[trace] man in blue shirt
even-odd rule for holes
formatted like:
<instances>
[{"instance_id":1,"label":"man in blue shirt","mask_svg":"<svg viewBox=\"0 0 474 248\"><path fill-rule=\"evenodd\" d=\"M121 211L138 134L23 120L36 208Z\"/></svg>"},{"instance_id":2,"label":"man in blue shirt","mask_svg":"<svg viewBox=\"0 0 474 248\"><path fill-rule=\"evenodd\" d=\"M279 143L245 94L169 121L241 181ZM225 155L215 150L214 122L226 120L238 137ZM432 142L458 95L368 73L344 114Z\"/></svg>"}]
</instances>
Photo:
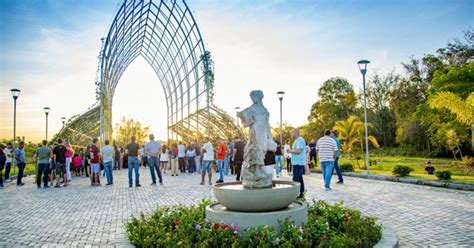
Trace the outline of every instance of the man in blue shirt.
<instances>
[{"instance_id":1,"label":"man in blue shirt","mask_svg":"<svg viewBox=\"0 0 474 248\"><path fill-rule=\"evenodd\" d=\"M156 185L156 179L155 170L156 170L158 177L160 185L163 185L163 181L159 163L160 159L161 151L161 145L159 142L155 141L155 138L153 134L149 134L149 140L150 140L146 145L144 151L145 149L145 154L147 154L149 158L148 159L149 166L152 179L152 184L150 185Z\"/></svg>"},{"instance_id":2,"label":"man in blue shirt","mask_svg":"<svg viewBox=\"0 0 474 248\"><path fill-rule=\"evenodd\" d=\"M17 186L23 186L22 180L24 169L26 165L26 161L24 147L24 141L20 142L19 147L14 151L14 155L17 162L17 164L19 171L17 177Z\"/></svg>"},{"instance_id":3,"label":"man in blue shirt","mask_svg":"<svg viewBox=\"0 0 474 248\"><path fill-rule=\"evenodd\" d=\"M293 168L293 181L300 183L300 194L297 198L303 198L304 187L303 174L305 169L306 161L306 143L304 139L300 135L299 128L294 128L291 133L291 137L295 140L292 147L290 151L291 155L291 161Z\"/></svg>"},{"instance_id":4,"label":"man in blue shirt","mask_svg":"<svg viewBox=\"0 0 474 248\"><path fill-rule=\"evenodd\" d=\"M343 179L342 175L338 162L340 155L341 144L339 140L338 141L337 136L334 130L333 132L332 130L331 134L331 138L333 138L336 143L337 147L336 159L335 160L334 165L334 169L335 169L338 176L338 181L337 183L341 184L343 183Z\"/></svg>"}]
</instances>

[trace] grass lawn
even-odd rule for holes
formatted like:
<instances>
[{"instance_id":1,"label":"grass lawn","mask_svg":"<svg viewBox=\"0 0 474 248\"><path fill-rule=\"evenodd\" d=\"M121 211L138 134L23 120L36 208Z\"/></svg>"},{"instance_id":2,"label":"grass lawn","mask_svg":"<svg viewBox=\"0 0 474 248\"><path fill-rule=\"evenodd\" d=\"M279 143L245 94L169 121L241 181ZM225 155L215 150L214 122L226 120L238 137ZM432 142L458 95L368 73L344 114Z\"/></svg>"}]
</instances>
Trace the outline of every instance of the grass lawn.
<instances>
[{"instance_id":1,"label":"grass lawn","mask_svg":"<svg viewBox=\"0 0 474 248\"><path fill-rule=\"evenodd\" d=\"M405 165L414 169L414 171L410 173L409 177L434 180L438 180L435 175L428 175L424 170L427 161L431 161L431 164L435 167L436 171L449 170L452 174L451 182L474 183L474 171L472 170L466 175L463 170L460 160L441 158L427 158L417 157L395 156L371 156L371 161L376 161L376 166L375 164L370 167L370 172L374 174L392 175L392 169L397 165ZM366 172L363 159L358 161L360 166L359 168L355 159L349 160L344 154L340 160L339 164L351 163L354 167L355 171L362 173Z\"/></svg>"}]
</instances>

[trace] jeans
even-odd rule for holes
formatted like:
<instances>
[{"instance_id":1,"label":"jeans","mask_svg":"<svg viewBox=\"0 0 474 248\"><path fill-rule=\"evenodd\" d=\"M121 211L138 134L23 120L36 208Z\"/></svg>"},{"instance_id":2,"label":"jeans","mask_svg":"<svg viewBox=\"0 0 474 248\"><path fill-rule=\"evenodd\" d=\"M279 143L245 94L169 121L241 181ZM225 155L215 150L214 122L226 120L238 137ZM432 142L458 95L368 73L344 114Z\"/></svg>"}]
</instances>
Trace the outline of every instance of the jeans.
<instances>
[{"instance_id":1,"label":"jeans","mask_svg":"<svg viewBox=\"0 0 474 248\"><path fill-rule=\"evenodd\" d=\"M159 157L155 157L151 156L149 157L148 158L148 163L150 170L151 175L153 184L156 184L156 180L155 169L156 171L159 179L159 183L163 183L162 176L159 164Z\"/></svg>"},{"instance_id":2,"label":"jeans","mask_svg":"<svg viewBox=\"0 0 474 248\"><path fill-rule=\"evenodd\" d=\"M224 175L227 176L228 176L229 172L229 161L230 157L227 155L226 154L224 161Z\"/></svg>"},{"instance_id":3,"label":"jeans","mask_svg":"<svg viewBox=\"0 0 474 248\"><path fill-rule=\"evenodd\" d=\"M242 163L244 162L240 161L236 161L234 162L235 166L236 180L239 181L241 180L241 171Z\"/></svg>"},{"instance_id":4,"label":"jeans","mask_svg":"<svg viewBox=\"0 0 474 248\"><path fill-rule=\"evenodd\" d=\"M116 159L114 162L114 170L116 170L120 168L120 159Z\"/></svg>"},{"instance_id":5,"label":"jeans","mask_svg":"<svg viewBox=\"0 0 474 248\"><path fill-rule=\"evenodd\" d=\"M217 160L217 164L219 172L219 180L222 181L224 180L224 175L223 166L225 161L223 160Z\"/></svg>"},{"instance_id":6,"label":"jeans","mask_svg":"<svg viewBox=\"0 0 474 248\"><path fill-rule=\"evenodd\" d=\"M286 158L287 164L287 172L290 173L292 172L292 169L291 158Z\"/></svg>"},{"instance_id":7,"label":"jeans","mask_svg":"<svg viewBox=\"0 0 474 248\"><path fill-rule=\"evenodd\" d=\"M190 173L194 173L196 171L195 164L195 157L190 157L186 158L188 159L188 172Z\"/></svg>"},{"instance_id":8,"label":"jeans","mask_svg":"<svg viewBox=\"0 0 474 248\"><path fill-rule=\"evenodd\" d=\"M275 166L276 174L277 176L281 174L282 171L284 166L283 157L282 155L276 155L275 158L275 162L276 162Z\"/></svg>"},{"instance_id":9,"label":"jeans","mask_svg":"<svg viewBox=\"0 0 474 248\"><path fill-rule=\"evenodd\" d=\"M25 162L18 162L17 164L19 171L18 170L17 181L17 185L20 185L22 183L22 179L25 166L26 166Z\"/></svg>"},{"instance_id":10,"label":"jeans","mask_svg":"<svg viewBox=\"0 0 474 248\"><path fill-rule=\"evenodd\" d=\"M184 157L178 157L179 169L181 173L185 173L186 171L186 158Z\"/></svg>"},{"instance_id":11,"label":"jeans","mask_svg":"<svg viewBox=\"0 0 474 248\"><path fill-rule=\"evenodd\" d=\"M41 185L41 178L43 175L44 187L48 186L48 175L49 163L40 163L38 164L37 179L36 177L37 186L40 187Z\"/></svg>"},{"instance_id":12,"label":"jeans","mask_svg":"<svg viewBox=\"0 0 474 248\"><path fill-rule=\"evenodd\" d=\"M66 157L66 177L67 181L69 181L70 183L71 179L70 167L71 161L71 157L67 158L69 157Z\"/></svg>"},{"instance_id":13,"label":"jeans","mask_svg":"<svg viewBox=\"0 0 474 248\"><path fill-rule=\"evenodd\" d=\"M321 161L321 167L325 185L325 188L328 189L330 188L330 183L334 166L334 161Z\"/></svg>"},{"instance_id":14,"label":"jeans","mask_svg":"<svg viewBox=\"0 0 474 248\"><path fill-rule=\"evenodd\" d=\"M0 166L0 187L4 187L3 178L3 170L4 166Z\"/></svg>"},{"instance_id":15,"label":"jeans","mask_svg":"<svg viewBox=\"0 0 474 248\"><path fill-rule=\"evenodd\" d=\"M293 165L293 179L291 179L295 182L299 182L300 184L300 193L301 195L304 191L305 190L303 178L303 173L305 169L305 166L303 165Z\"/></svg>"},{"instance_id":16,"label":"jeans","mask_svg":"<svg viewBox=\"0 0 474 248\"><path fill-rule=\"evenodd\" d=\"M334 162L334 169L335 169L338 176L338 178L339 182L343 182L343 179L341 170L339 166L338 159L339 161L339 157L338 156Z\"/></svg>"},{"instance_id":17,"label":"jeans","mask_svg":"<svg viewBox=\"0 0 474 248\"><path fill-rule=\"evenodd\" d=\"M197 156L193 159L195 160L196 170L198 173L201 173L201 164L200 162L201 156Z\"/></svg>"},{"instance_id":18,"label":"jeans","mask_svg":"<svg viewBox=\"0 0 474 248\"><path fill-rule=\"evenodd\" d=\"M106 176L107 180L107 184L113 184L113 178L112 169L112 165L113 161L109 161L104 163L104 169Z\"/></svg>"},{"instance_id":19,"label":"jeans","mask_svg":"<svg viewBox=\"0 0 474 248\"><path fill-rule=\"evenodd\" d=\"M139 185L139 167L138 158L135 156L129 156L128 159L128 174L129 184L131 187L133 182L132 173L132 169L136 170L135 171L135 184L138 185Z\"/></svg>"},{"instance_id":20,"label":"jeans","mask_svg":"<svg viewBox=\"0 0 474 248\"><path fill-rule=\"evenodd\" d=\"M10 175L11 165L12 163L11 162L7 162L6 164L5 171L5 180L8 180Z\"/></svg>"}]
</instances>

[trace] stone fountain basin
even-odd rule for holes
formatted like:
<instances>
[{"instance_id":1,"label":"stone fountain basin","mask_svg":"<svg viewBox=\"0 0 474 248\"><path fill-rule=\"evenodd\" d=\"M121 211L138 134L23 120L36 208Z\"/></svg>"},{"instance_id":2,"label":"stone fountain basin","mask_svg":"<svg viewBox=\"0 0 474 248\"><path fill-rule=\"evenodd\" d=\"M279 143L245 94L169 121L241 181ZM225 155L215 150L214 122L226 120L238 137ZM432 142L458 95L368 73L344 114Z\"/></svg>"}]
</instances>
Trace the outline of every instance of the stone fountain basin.
<instances>
[{"instance_id":1,"label":"stone fountain basin","mask_svg":"<svg viewBox=\"0 0 474 248\"><path fill-rule=\"evenodd\" d=\"M294 202L299 194L300 184L297 182L278 180L273 180L273 188L246 189L243 187L242 182L233 182L217 184L213 187L214 194L219 203L226 207L228 210L247 212L259 212L279 210L286 208L293 202Z\"/></svg>"}]
</instances>

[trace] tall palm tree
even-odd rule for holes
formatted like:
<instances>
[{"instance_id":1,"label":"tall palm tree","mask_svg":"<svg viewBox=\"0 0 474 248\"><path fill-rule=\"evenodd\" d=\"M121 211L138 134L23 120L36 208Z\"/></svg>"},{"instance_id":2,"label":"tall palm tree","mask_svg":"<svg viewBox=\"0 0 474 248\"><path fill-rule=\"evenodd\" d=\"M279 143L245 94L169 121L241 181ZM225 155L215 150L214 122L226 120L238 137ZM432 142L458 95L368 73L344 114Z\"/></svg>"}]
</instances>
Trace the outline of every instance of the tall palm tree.
<instances>
[{"instance_id":1,"label":"tall palm tree","mask_svg":"<svg viewBox=\"0 0 474 248\"><path fill-rule=\"evenodd\" d=\"M338 137L341 142L342 150L346 152L350 158L354 144L360 143L363 151L364 133L364 123L356 116L352 115L346 120L342 120L336 121L335 125L332 129L338 132ZM380 147L377 140L374 136L371 135L367 137L371 143L374 147L378 148ZM368 125L370 128L371 126L369 123Z\"/></svg>"},{"instance_id":2,"label":"tall palm tree","mask_svg":"<svg viewBox=\"0 0 474 248\"><path fill-rule=\"evenodd\" d=\"M474 92L470 93L470 95L464 100L455 94L451 92L440 92L436 94L436 95L429 99L429 103L430 107L440 109L447 109L452 113L456 115L456 119L461 123L471 126L471 147L474 151Z\"/></svg>"}]
</instances>

